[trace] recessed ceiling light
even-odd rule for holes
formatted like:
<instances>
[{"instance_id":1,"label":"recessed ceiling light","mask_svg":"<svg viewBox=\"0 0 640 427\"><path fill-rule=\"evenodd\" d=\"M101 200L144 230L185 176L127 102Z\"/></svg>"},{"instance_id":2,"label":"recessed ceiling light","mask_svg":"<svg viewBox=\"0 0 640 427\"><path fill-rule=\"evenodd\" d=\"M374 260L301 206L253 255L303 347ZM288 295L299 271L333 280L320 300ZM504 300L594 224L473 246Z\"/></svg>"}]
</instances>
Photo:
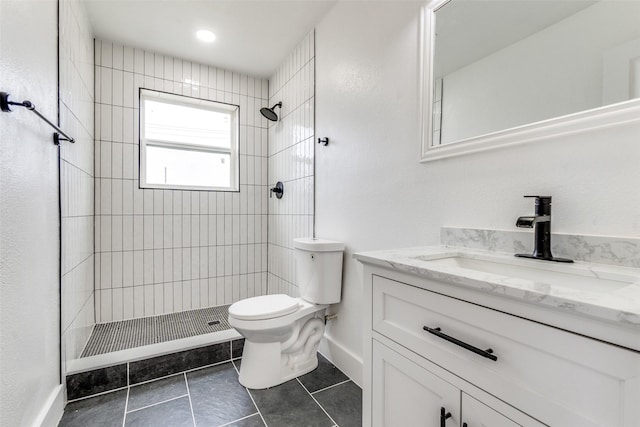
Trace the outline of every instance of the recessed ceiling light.
<instances>
[{"instance_id":1,"label":"recessed ceiling light","mask_svg":"<svg viewBox=\"0 0 640 427\"><path fill-rule=\"evenodd\" d=\"M216 36L213 32L206 30L200 30L196 32L196 35L198 39L204 42L210 42L208 43L215 41L216 37Z\"/></svg>"}]
</instances>

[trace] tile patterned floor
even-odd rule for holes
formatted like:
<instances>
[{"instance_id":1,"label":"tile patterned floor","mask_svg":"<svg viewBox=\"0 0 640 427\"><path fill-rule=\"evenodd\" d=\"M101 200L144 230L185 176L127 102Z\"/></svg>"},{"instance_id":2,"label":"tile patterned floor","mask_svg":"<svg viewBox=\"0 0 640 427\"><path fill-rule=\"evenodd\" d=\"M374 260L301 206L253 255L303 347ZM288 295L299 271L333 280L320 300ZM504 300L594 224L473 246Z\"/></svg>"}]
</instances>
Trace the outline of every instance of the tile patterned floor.
<instances>
[{"instance_id":1,"label":"tile patterned floor","mask_svg":"<svg viewBox=\"0 0 640 427\"><path fill-rule=\"evenodd\" d=\"M195 427L258 427L350 427L361 426L361 389L344 374L319 354L319 367L312 372L273 388L262 390L248 390L238 383L238 370L241 363L240 359L208 367L185 372L99 396L73 402L67 405L59 427L125 426L148 427Z\"/></svg>"},{"instance_id":2,"label":"tile patterned floor","mask_svg":"<svg viewBox=\"0 0 640 427\"><path fill-rule=\"evenodd\" d=\"M141 346L153 344L215 332L231 329L228 323L228 309L230 305L218 306L148 317L97 324L94 329L80 357L88 357Z\"/></svg>"}]
</instances>

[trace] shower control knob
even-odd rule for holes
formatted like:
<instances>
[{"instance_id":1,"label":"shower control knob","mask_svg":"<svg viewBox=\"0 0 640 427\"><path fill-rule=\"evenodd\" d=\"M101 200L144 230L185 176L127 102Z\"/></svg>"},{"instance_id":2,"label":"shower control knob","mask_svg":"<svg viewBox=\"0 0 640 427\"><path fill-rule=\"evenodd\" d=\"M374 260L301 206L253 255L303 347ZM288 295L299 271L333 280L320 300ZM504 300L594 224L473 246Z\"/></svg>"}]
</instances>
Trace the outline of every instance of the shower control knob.
<instances>
[{"instance_id":1,"label":"shower control knob","mask_svg":"<svg viewBox=\"0 0 640 427\"><path fill-rule=\"evenodd\" d=\"M283 196L284 190L284 186L282 182L278 181L274 187L270 189L270 197L273 197L274 192L275 194L277 199L281 199Z\"/></svg>"}]
</instances>

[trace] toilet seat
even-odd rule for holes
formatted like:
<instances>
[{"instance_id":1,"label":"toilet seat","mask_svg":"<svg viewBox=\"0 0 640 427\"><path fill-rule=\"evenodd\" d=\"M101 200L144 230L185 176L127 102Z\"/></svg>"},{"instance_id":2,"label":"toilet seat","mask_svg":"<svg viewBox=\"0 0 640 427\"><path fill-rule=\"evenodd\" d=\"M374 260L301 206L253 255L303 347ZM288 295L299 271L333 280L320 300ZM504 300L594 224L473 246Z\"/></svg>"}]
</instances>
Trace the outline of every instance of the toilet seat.
<instances>
[{"instance_id":1,"label":"toilet seat","mask_svg":"<svg viewBox=\"0 0 640 427\"><path fill-rule=\"evenodd\" d=\"M249 298L236 302L229 307L229 315L234 318L241 320L262 320L275 318L288 315L298 310L299 308L298 300L284 294L277 294L275 295L268 295Z\"/></svg>"}]
</instances>

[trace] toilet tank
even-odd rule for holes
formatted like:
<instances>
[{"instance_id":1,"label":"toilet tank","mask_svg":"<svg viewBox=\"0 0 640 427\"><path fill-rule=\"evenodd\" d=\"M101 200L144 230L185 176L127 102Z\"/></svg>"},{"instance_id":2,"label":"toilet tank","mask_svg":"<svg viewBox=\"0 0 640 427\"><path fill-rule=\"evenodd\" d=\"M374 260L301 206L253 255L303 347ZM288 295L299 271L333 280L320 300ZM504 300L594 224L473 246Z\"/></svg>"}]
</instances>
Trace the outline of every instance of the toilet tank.
<instances>
[{"instance_id":1,"label":"toilet tank","mask_svg":"<svg viewBox=\"0 0 640 427\"><path fill-rule=\"evenodd\" d=\"M296 283L299 287L300 297L315 304L333 304L341 301L342 270L344 244L340 242L313 238L294 238Z\"/></svg>"}]
</instances>

